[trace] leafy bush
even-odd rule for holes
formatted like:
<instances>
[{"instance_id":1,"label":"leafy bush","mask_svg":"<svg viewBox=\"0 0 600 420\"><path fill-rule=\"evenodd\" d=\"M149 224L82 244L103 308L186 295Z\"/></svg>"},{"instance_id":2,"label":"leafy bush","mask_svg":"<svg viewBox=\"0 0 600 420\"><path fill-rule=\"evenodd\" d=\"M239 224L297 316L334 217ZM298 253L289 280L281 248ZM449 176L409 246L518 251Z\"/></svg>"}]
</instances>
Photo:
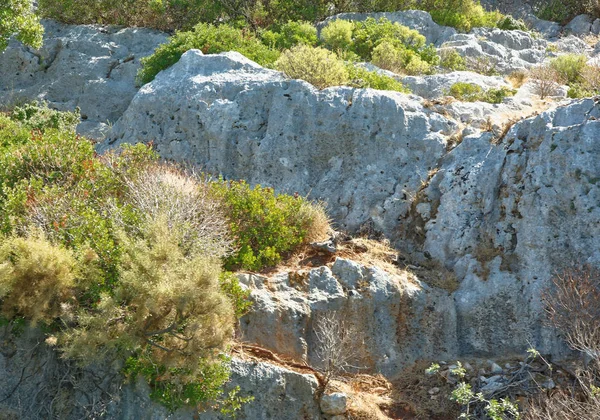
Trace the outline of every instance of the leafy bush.
<instances>
[{"instance_id":1,"label":"leafy bush","mask_svg":"<svg viewBox=\"0 0 600 420\"><path fill-rule=\"evenodd\" d=\"M348 85L353 87L362 88L370 88L374 89L396 91L404 93L410 93L409 89L402 85L402 83L391 77L380 74L374 71L370 71L362 67L352 64L347 64L346 66L349 77Z\"/></svg>"},{"instance_id":2,"label":"leafy bush","mask_svg":"<svg viewBox=\"0 0 600 420\"><path fill-rule=\"evenodd\" d=\"M226 259L225 268L230 269L239 268L253 270L259 270L267 266L277 265L284 255L303 244L327 234L328 224L322 208L316 208L301 197L282 195L276 195L273 190L259 185L253 188L243 181L235 182L219 182L213 185L214 192L225 201L231 231L234 236L237 252Z\"/></svg>"},{"instance_id":3,"label":"leafy bush","mask_svg":"<svg viewBox=\"0 0 600 420\"><path fill-rule=\"evenodd\" d=\"M462 71L466 70L466 61L455 49L451 48L445 48L440 51L440 65L441 67L450 71Z\"/></svg>"},{"instance_id":4,"label":"leafy bush","mask_svg":"<svg viewBox=\"0 0 600 420\"><path fill-rule=\"evenodd\" d=\"M346 20L336 19L327 24L321 31L321 37L325 46L331 50L339 54L350 49L353 42L352 37L354 26L352 22Z\"/></svg>"},{"instance_id":5,"label":"leafy bush","mask_svg":"<svg viewBox=\"0 0 600 420\"><path fill-rule=\"evenodd\" d=\"M39 18L33 13L33 0L12 0L0 2L0 53L7 47L10 37L16 34L16 38L23 43L35 48L40 48L42 45L42 40L43 28L39 22Z\"/></svg>"},{"instance_id":6,"label":"leafy bush","mask_svg":"<svg viewBox=\"0 0 600 420\"><path fill-rule=\"evenodd\" d=\"M73 295L73 290L79 271L78 262L72 252L62 247L53 245L41 235L24 238L12 236L0 241L0 299L3 315L11 318L17 315L22 316L34 322L41 321L49 323L61 314L61 303L68 302Z\"/></svg>"},{"instance_id":7,"label":"leafy bush","mask_svg":"<svg viewBox=\"0 0 600 420\"><path fill-rule=\"evenodd\" d=\"M481 87L475 84L461 82L457 82L451 86L448 92L448 95L452 96L459 100L470 102L479 101L493 103L495 104L500 103L507 97L512 96L517 92L515 90L504 87L498 88L492 88L484 91Z\"/></svg>"},{"instance_id":8,"label":"leafy bush","mask_svg":"<svg viewBox=\"0 0 600 420\"><path fill-rule=\"evenodd\" d=\"M431 72L431 67L429 63L425 61L416 53L403 47L397 47L388 41L383 41L372 51L372 62L378 67L398 73L405 73L411 75L425 74Z\"/></svg>"},{"instance_id":9,"label":"leafy bush","mask_svg":"<svg viewBox=\"0 0 600 420\"><path fill-rule=\"evenodd\" d=\"M334 53L319 47L314 48L304 45L299 45L284 52L275 64L276 68L284 73L291 78L300 79L304 80L312 84L319 89L323 89L332 86L337 86L342 85L348 81L348 73L344 64Z\"/></svg>"},{"instance_id":10,"label":"leafy bush","mask_svg":"<svg viewBox=\"0 0 600 420\"><path fill-rule=\"evenodd\" d=\"M499 22L504 16L497 11L486 11L478 1L470 0L425 0L425 10L429 11L434 21L441 25L453 27L462 32L468 32L475 27L488 27L492 28L497 27Z\"/></svg>"},{"instance_id":11,"label":"leafy bush","mask_svg":"<svg viewBox=\"0 0 600 420\"><path fill-rule=\"evenodd\" d=\"M211 24L200 23L190 31L177 33L170 38L168 42L159 46L151 56L142 59L142 67L138 74L138 81L142 84L152 81L159 72L175 64L185 52L191 49L199 49L206 54L214 54L232 50L240 52L250 59L264 66L271 66L278 58L279 52L266 46L251 33L225 24L215 26Z\"/></svg>"},{"instance_id":12,"label":"leafy bush","mask_svg":"<svg viewBox=\"0 0 600 420\"><path fill-rule=\"evenodd\" d=\"M563 83L569 84L569 85L581 82L582 72L586 65L587 59L585 55L575 54L565 54L555 58L550 61L550 66L556 71Z\"/></svg>"},{"instance_id":13,"label":"leafy bush","mask_svg":"<svg viewBox=\"0 0 600 420\"><path fill-rule=\"evenodd\" d=\"M307 22L296 22L290 21L280 26L277 31L271 30L265 31L262 35L262 42L271 48L274 48L279 50L288 49L296 45L300 44L312 46L316 45L318 40L316 28L311 24Z\"/></svg>"},{"instance_id":14,"label":"leafy bush","mask_svg":"<svg viewBox=\"0 0 600 420\"><path fill-rule=\"evenodd\" d=\"M38 0L38 11L44 17L71 24L110 24L149 27L167 31L178 30L189 30L199 22L209 22L216 21L223 11L222 3L204 0L130 0L126 1L108 0Z\"/></svg>"},{"instance_id":15,"label":"leafy bush","mask_svg":"<svg viewBox=\"0 0 600 420\"><path fill-rule=\"evenodd\" d=\"M516 19L510 15L502 18L497 22L497 27L502 30L515 30L528 31L527 26L524 21L520 19Z\"/></svg>"},{"instance_id":16,"label":"leafy bush","mask_svg":"<svg viewBox=\"0 0 600 420\"><path fill-rule=\"evenodd\" d=\"M535 6L535 13L540 19L555 21L561 23L566 23L575 16L582 14L588 14L596 17L600 16L600 9L596 0L583 0L579 1L573 0L539 0Z\"/></svg>"},{"instance_id":17,"label":"leafy bush","mask_svg":"<svg viewBox=\"0 0 600 420\"><path fill-rule=\"evenodd\" d=\"M47 104L34 102L20 106L16 106L12 111L11 118L16 121L20 121L24 127L34 130L44 131L47 129L53 129L70 131L74 131L76 126L80 120L79 111L78 107L74 112L64 112L58 111L48 108Z\"/></svg>"},{"instance_id":18,"label":"leafy bush","mask_svg":"<svg viewBox=\"0 0 600 420\"><path fill-rule=\"evenodd\" d=\"M364 21L360 22L354 22L353 38L354 40L352 47L355 53L365 60L371 60L374 49L381 43L386 41L399 48L401 47L417 52L425 47L425 37L418 32L396 22L393 23L387 19L382 18L378 21L372 18L368 18Z\"/></svg>"}]
</instances>

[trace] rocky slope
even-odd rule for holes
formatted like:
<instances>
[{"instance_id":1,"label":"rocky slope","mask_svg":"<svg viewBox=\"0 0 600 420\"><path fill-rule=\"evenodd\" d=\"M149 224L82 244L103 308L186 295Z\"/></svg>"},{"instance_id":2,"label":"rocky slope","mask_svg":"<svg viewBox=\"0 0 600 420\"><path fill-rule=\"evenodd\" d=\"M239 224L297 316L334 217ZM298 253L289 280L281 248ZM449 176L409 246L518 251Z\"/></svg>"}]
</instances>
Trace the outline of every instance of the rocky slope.
<instances>
[{"instance_id":1,"label":"rocky slope","mask_svg":"<svg viewBox=\"0 0 600 420\"><path fill-rule=\"evenodd\" d=\"M336 250L312 266L283 267L269 275L243 274L240 280L251 290L255 309L240 322L240 338L300 363L318 364L313 322L325 313L341 313L366 334L359 347L365 370L394 378L417 359L453 359L467 357L500 357L524 352L530 345L558 358L566 351L553 332L542 326L540 295L554 273L572 263L600 264L599 156L598 139L600 108L595 99L541 102L526 83L515 96L497 105L477 103L435 103L453 81L475 82L486 88L509 85L504 79L463 72L403 79L415 95L340 87L319 91L304 81L290 80L233 52L207 56L196 50L188 51L177 64L137 91L134 79L140 59L165 39L165 35L144 30L63 26L46 21L46 47L34 52L14 43L0 58L0 103L42 98L61 110L79 106L84 117L79 132L103 140L97 148L102 151L124 142L153 142L163 158L194 162L208 171L325 201L338 229L387 237L401 256L392 255L393 268ZM32 333L15 342L4 336L0 361L0 377L10 378L0 403L22 416L45 415L44 407L59 403L71 409L65 416L82 416L74 406L103 410L111 417L163 418L166 414L146 399L143 384L84 392L58 399L47 377L67 368L50 352L39 350L40 336ZM425 12L407 12L387 16L418 29L440 48L451 46L467 57L491 59L502 74L539 64L558 51L581 51L593 58L597 50L575 36L558 37L560 28L538 21L539 28L548 29L548 39L536 39L522 31L476 30L466 35L435 25ZM293 418L320 418L322 408L315 396L318 383L315 375L240 357L234 363L234 382L257 398L244 408L245 419L277 418L282 411L303 414Z\"/></svg>"}]
</instances>

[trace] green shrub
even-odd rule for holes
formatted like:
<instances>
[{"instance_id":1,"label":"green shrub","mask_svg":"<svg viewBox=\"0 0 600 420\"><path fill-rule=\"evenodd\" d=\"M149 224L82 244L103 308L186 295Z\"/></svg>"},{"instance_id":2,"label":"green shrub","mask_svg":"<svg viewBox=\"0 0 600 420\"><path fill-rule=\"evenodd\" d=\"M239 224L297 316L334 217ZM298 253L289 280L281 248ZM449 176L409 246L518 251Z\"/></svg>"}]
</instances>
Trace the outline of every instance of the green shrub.
<instances>
[{"instance_id":1,"label":"green shrub","mask_svg":"<svg viewBox=\"0 0 600 420\"><path fill-rule=\"evenodd\" d=\"M284 195L276 195L272 189L259 186L252 188L246 183L242 181L214 183L213 188L216 195L223 198L227 209L230 227L231 231L235 238L237 252L226 259L225 268L230 269L239 268L253 270L259 270L267 266L276 265L288 253L307 242L325 234L328 227L327 218L323 216L323 211L309 204L303 198Z\"/></svg>"},{"instance_id":2,"label":"green shrub","mask_svg":"<svg viewBox=\"0 0 600 420\"><path fill-rule=\"evenodd\" d=\"M80 120L79 107L73 112L64 112L58 111L48 108L47 104L34 102L21 106L17 106L12 110L11 119L21 122L23 126L29 129L43 131L47 129L53 129L70 131L74 131Z\"/></svg>"},{"instance_id":3,"label":"green shrub","mask_svg":"<svg viewBox=\"0 0 600 420\"><path fill-rule=\"evenodd\" d=\"M440 66L445 69L451 71L462 71L466 70L466 61L455 49L451 48L445 48L440 51Z\"/></svg>"},{"instance_id":4,"label":"green shrub","mask_svg":"<svg viewBox=\"0 0 600 420\"><path fill-rule=\"evenodd\" d=\"M417 52L425 47L425 37L418 32L407 27L403 26L396 22L392 23L388 19L382 18L378 21L369 17L365 21L359 22L354 22L353 38L354 42L352 47L355 53L365 60L370 61L374 50L380 43L386 41L399 48L400 47Z\"/></svg>"},{"instance_id":5,"label":"green shrub","mask_svg":"<svg viewBox=\"0 0 600 420\"><path fill-rule=\"evenodd\" d=\"M321 31L321 37L325 46L331 50L339 54L345 51L348 51L352 45L352 37L354 26L352 22L345 20L337 19L328 23Z\"/></svg>"},{"instance_id":6,"label":"green shrub","mask_svg":"<svg viewBox=\"0 0 600 420\"><path fill-rule=\"evenodd\" d=\"M249 300L251 290L242 288L236 275L230 272L223 272L220 277L220 283L221 289L229 298L233 305L234 313L236 318L240 318L248 312L253 303Z\"/></svg>"},{"instance_id":7,"label":"green shrub","mask_svg":"<svg viewBox=\"0 0 600 420\"><path fill-rule=\"evenodd\" d=\"M582 73L586 65L587 59L585 55L575 54L566 54L557 57L551 60L550 63L551 68L555 70L560 77L565 83L571 85L582 81Z\"/></svg>"},{"instance_id":8,"label":"green shrub","mask_svg":"<svg viewBox=\"0 0 600 420\"><path fill-rule=\"evenodd\" d=\"M250 59L264 66L271 66L278 58L279 52L271 49L258 40L252 33L224 24L216 26L211 24L200 23L194 27L192 31L179 32L170 38L168 42L159 46L151 56L142 59L142 67L138 73L138 81L142 84L152 81L159 72L166 69L176 63L185 52L191 49L199 49L206 54L214 54L226 51L238 51Z\"/></svg>"},{"instance_id":9,"label":"green shrub","mask_svg":"<svg viewBox=\"0 0 600 420\"><path fill-rule=\"evenodd\" d=\"M453 27L462 32L468 32L475 27L488 27L493 28L497 26L503 15L497 11L486 11L478 1L470 0L425 0L425 10L429 11L434 21L441 25Z\"/></svg>"},{"instance_id":10,"label":"green shrub","mask_svg":"<svg viewBox=\"0 0 600 420\"><path fill-rule=\"evenodd\" d=\"M316 28L311 24L307 22L296 22L290 21L280 26L278 30L269 30L264 32L261 37L263 43L271 48L274 48L279 50L288 49L296 45L300 44L312 46L316 45L318 41Z\"/></svg>"},{"instance_id":11,"label":"green shrub","mask_svg":"<svg viewBox=\"0 0 600 420\"><path fill-rule=\"evenodd\" d=\"M319 89L323 89L332 86L337 86L345 84L348 80L348 73L344 64L334 53L319 47L314 48L304 45L299 45L284 52L275 64L276 69L281 71L291 78L304 80L312 84Z\"/></svg>"},{"instance_id":12,"label":"green shrub","mask_svg":"<svg viewBox=\"0 0 600 420\"><path fill-rule=\"evenodd\" d=\"M76 278L79 274L78 262L72 252L62 247L53 245L41 235L23 238L13 236L0 240L0 301L2 305L2 313L9 318L16 316L22 316L34 322L42 321L49 323L61 314L61 303L68 302L73 295Z\"/></svg>"},{"instance_id":13,"label":"green shrub","mask_svg":"<svg viewBox=\"0 0 600 420\"><path fill-rule=\"evenodd\" d=\"M464 82L457 82L451 86L447 94L461 101L472 102L479 101L493 103L495 104L500 103L507 97L512 96L517 92L515 90L504 87L498 88L491 88L486 91L478 85Z\"/></svg>"},{"instance_id":14,"label":"green shrub","mask_svg":"<svg viewBox=\"0 0 600 420\"><path fill-rule=\"evenodd\" d=\"M11 36L16 35L16 39L27 45L39 49L42 45L42 40L43 28L39 22L39 18L33 13L33 0L12 0L0 2L0 53L6 49Z\"/></svg>"},{"instance_id":15,"label":"green shrub","mask_svg":"<svg viewBox=\"0 0 600 420\"><path fill-rule=\"evenodd\" d=\"M502 30L515 30L528 31L528 28L524 21L520 19L516 19L512 16L508 15L498 21L497 27Z\"/></svg>"},{"instance_id":16,"label":"green shrub","mask_svg":"<svg viewBox=\"0 0 600 420\"><path fill-rule=\"evenodd\" d=\"M598 18L599 14L598 4L596 0L583 0L579 1L573 0L541 0L536 3L534 13L541 19L559 22L564 24L574 17L581 14L588 14Z\"/></svg>"},{"instance_id":17,"label":"green shrub","mask_svg":"<svg viewBox=\"0 0 600 420\"><path fill-rule=\"evenodd\" d=\"M130 0L125 1L109 0L38 0L38 12L44 17L71 24L110 24L149 27L167 31L178 30L189 30L199 22L212 22L217 20L222 13L223 9L221 2L202 0Z\"/></svg>"},{"instance_id":18,"label":"green shrub","mask_svg":"<svg viewBox=\"0 0 600 420\"><path fill-rule=\"evenodd\" d=\"M425 61L416 53L403 47L397 47L388 41L383 41L372 51L372 62L378 67L398 73L405 73L411 75L425 74L431 72L431 65Z\"/></svg>"},{"instance_id":19,"label":"green shrub","mask_svg":"<svg viewBox=\"0 0 600 420\"><path fill-rule=\"evenodd\" d=\"M409 89L402 85L402 83L391 77L380 74L374 71L370 71L364 68L351 64L347 64L346 68L347 68L349 79L348 85L359 88L370 88L374 89L396 91L404 93L410 93Z\"/></svg>"}]
</instances>

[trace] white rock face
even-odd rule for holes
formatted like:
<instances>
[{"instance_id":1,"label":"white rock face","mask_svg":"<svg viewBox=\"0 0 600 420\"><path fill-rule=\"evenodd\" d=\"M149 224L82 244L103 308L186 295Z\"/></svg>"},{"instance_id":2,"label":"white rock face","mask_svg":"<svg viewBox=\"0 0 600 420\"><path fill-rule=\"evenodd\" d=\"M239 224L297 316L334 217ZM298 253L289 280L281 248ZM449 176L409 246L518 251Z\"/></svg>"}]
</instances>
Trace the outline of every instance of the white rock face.
<instances>
[{"instance_id":1,"label":"white rock face","mask_svg":"<svg viewBox=\"0 0 600 420\"><path fill-rule=\"evenodd\" d=\"M455 124L438 114L425 109L417 98L395 92L355 89L344 87L318 91L306 82L286 79L281 73L264 69L237 53L204 56L200 51L190 50L174 66L158 75L155 81L142 87L123 116L115 125L100 150L115 146L121 142L148 142L154 140L161 157L200 163L205 170L223 174L227 178L242 179L275 187L282 192L308 194L314 199L327 199L332 216L341 223L341 228L355 229L370 218L380 230L392 229L409 210L412 198L445 152L446 138L455 128Z\"/></svg>"},{"instance_id":2,"label":"white rock face","mask_svg":"<svg viewBox=\"0 0 600 420\"><path fill-rule=\"evenodd\" d=\"M0 103L6 105L24 100L45 100L51 107L62 110L73 110L77 107L81 108L82 122L77 129L80 133L98 140L122 114L137 91L135 84L135 76L139 67L139 59L150 54L158 45L166 41L166 34L145 29L90 26L69 26L47 20L43 22L45 30L43 47L39 51L28 48L13 40L5 52L0 55Z\"/></svg>"},{"instance_id":3,"label":"white rock face","mask_svg":"<svg viewBox=\"0 0 600 420\"><path fill-rule=\"evenodd\" d=\"M326 314L335 314L361 333L355 342L360 358L359 364L367 372L379 372L391 377L400 372L403 367L421 358L434 357L452 357L457 351L457 344L454 339L456 330L456 317L452 300L448 293L430 288L407 276L393 276L376 267L367 267L350 260L337 258L331 268L325 266L299 272L286 272L269 278L255 275L242 275L239 280L251 290L252 311L240 320L243 341L255 343L279 353L314 366L323 365L316 352L318 345L313 328L316 320Z\"/></svg>"},{"instance_id":4,"label":"white rock face","mask_svg":"<svg viewBox=\"0 0 600 420\"><path fill-rule=\"evenodd\" d=\"M469 61L481 63L499 73L505 75L517 70L527 69L540 64L545 60L548 43L545 39L535 39L529 33L521 31L508 31L496 29L475 28L468 34L456 34L449 38L441 46L445 48L453 48Z\"/></svg>"},{"instance_id":5,"label":"white rock face","mask_svg":"<svg viewBox=\"0 0 600 420\"><path fill-rule=\"evenodd\" d=\"M491 88L497 88L504 87L512 89L512 86L501 77L497 76L487 76L468 71L458 71L444 74L436 74L428 76L407 76L402 79L402 83L410 89L412 93L427 99L434 99L449 95L447 94L452 85L456 83L468 83L480 86L483 90L487 90Z\"/></svg>"}]
</instances>

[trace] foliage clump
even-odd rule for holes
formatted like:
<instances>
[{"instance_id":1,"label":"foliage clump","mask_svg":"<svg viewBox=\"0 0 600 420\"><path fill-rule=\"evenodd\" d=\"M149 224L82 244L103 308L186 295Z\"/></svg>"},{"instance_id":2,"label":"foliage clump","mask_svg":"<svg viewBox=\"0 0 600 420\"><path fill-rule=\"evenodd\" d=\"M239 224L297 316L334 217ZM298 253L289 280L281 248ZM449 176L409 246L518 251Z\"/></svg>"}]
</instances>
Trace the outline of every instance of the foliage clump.
<instances>
[{"instance_id":1,"label":"foliage clump","mask_svg":"<svg viewBox=\"0 0 600 420\"><path fill-rule=\"evenodd\" d=\"M496 88L492 88L485 90L478 85L472 83L458 82L451 86L447 93L449 95L461 101L473 102L478 101L499 104L507 97L513 96L516 92L516 90L505 87Z\"/></svg>"},{"instance_id":2,"label":"foliage clump","mask_svg":"<svg viewBox=\"0 0 600 420\"><path fill-rule=\"evenodd\" d=\"M159 163L157 154L147 145L128 146L98 157L91 143L74 132L75 116L31 105L0 116L0 310L8 323L17 318L44 324L60 354L85 364L95 361L127 360L126 375L142 374L153 387L152 396L171 409L190 404L199 408L218 399L229 414L247 400L233 391L221 397L223 386L229 376L227 350L233 336L236 318L249 311L249 296L234 274L223 272L223 265L257 269L276 263L286 254L326 232L329 224L322 208L300 197L274 195L274 191L239 183L225 183L171 164ZM246 218L234 216L235 212L249 211Z\"/></svg>"},{"instance_id":3,"label":"foliage clump","mask_svg":"<svg viewBox=\"0 0 600 420\"><path fill-rule=\"evenodd\" d=\"M244 181L225 181L213 184L214 192L224 200L231 231L235 239L235 246L238 251L226 259L225 268L230 269L241 268L251 270L259 270L265 267L276 265L283 257L294 249L309 242L321 239L326 235L329 227L327 218L322 207L313 205L300 196L276 195L273 189L259 185L252 187Z\"/></svg>"},{"instance_id":4,"label":"foliage clump","mask_svg":"<svg viewBox=\"0 0 600 420\"><path fill-rule=\"evenodd\" d=\"M264 66L272 66L279 56L279 52L266 46L252 33L246 30L238 29L228 25L218 25L199 23L190 31L178 32L170 38L168 42L159 46L151 56L142 59L142 67L138 74L138 81L142 84L152 81L159 72L175 64L185 52L191 49L199 49L205 54L214 54L229 51L237 51L254 61Z\"/></svg>"},{"instance_id":5,"label":"foliage clump","mask_svg":"<svg viewBox=\"0 0 600 420\"><path fill-rule=\"evenodd\" d=\"M16 35L16 39L27 45L36 48L42 47L42 40L43 28L40 23L38 18L33 11L33 0L11 0L9 1L4 1L0 3L0 53L6 49L11 36Z\"/></svg>"},{"instance_id":6,"label":"foliage clump","mask_svg":"<svg viewBox=\"0 0 600 420\"><path fill-rule=\"evenodd\" d=\"M304 45L299 45L284 52L275 64L276 68L292 78L305 80L312 84L319 89L323 89L329 87L343 85L348 79L348 73L343 62L332 52L320 47L315 48Z\"/></svg>"}]
</instances>

